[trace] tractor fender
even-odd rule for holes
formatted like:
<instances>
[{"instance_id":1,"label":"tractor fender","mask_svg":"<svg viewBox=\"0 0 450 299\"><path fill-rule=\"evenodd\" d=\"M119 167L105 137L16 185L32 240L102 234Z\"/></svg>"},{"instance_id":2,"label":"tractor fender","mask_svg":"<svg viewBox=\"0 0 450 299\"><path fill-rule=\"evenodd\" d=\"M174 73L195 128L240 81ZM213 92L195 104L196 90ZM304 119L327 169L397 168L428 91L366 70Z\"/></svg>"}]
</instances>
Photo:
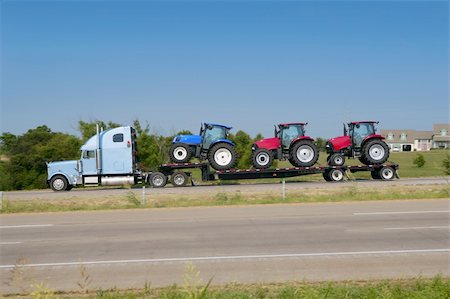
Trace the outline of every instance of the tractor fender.
<instances>
[{"instance_id":1,"label":"tractor fender","mask_svg":"<svg viewBox=\"0 0 450 299\"><path fill-rule=\"evenodd\" d=\"M50 181L56 176L64 176L66 178L69 185L77 185L76 178L70 178L72 177L63 172L54 172L51 177L47 180L47 184L50 185Z\"/></svg>"},{"instance_id":2,"label":"tractor fender","mask_svg":"<svg viewBox=\"0 0 450 299\"><path fill-rule=\"evenodd\" d=\"M291 141L290 145L290 149L296 142L303 140L305 140L309 141L314 142L314 139L312 137L308 136L301 136L299 137L298 137Z\"/></svg>"},{"instance_id":3,"label":"tractor fender","mask_svg":"<svg viewBox=\"0 0 450 299\"><path fill-rule=\"evenodd\" d=\"M219 143L225 143L229 144L234 147L236 145L233 142L227 139L219 139L215 140L211 143L210 148L216 144Z\"/></svg>"},{"instance_id":4,"label":"tractor fender","mask_svg":"<svg viewBox=\"0 0 450 299\"><path fill-rule=\"evenodd\" d=\"M371 140L376 139L384 140L385 138L384 136L377 134L374 134L370 135L364 138L363 142L361 143L363 144Z\"/></svg>"}]
</instances>

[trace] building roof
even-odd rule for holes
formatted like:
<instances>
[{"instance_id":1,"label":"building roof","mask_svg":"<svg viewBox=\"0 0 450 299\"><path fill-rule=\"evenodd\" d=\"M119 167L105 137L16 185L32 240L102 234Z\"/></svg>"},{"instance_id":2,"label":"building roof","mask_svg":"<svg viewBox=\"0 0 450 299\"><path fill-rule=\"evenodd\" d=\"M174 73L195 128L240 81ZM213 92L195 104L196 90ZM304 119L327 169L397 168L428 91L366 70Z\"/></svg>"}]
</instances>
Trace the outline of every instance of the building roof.
<instances>
[{"instance_id":1,"label":"building roof","mask_svg":"<svg viewBox=\"0 0 450 299\"><path fill-rule=\"evenodd\" d=\"M433 132L431 131L420 131L404 129L381 129L380 134L386 138L386 142L391 143L414 143L414 141L419 139L424 140L432 140ZM406 134L405 139L401 139L402 135L402 134ZM393 135L393 139L388 138L391 133Z\"/></svg>"},{"instance_id":2,"label":"building roof","mask_svg":"<svg viewBox=\"0 0 450 299\"><path fill-rule=\"evenodd\" d=\"M440 134L442 130L446 130L447 133L450 133L450 124L434 124L433 127L433 132L436 134Z\"/></svg>"}]
</instances>

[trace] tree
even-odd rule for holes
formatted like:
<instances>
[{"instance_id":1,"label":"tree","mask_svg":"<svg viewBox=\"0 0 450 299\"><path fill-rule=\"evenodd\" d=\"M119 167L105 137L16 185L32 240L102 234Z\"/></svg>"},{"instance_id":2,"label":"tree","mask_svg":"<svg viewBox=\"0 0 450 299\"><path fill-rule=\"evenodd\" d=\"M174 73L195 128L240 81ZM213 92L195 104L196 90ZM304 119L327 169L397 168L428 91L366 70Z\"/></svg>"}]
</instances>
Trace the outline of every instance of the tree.
<instances>
[{"instance_id":1,"label":"tree","mask_svg":"<svg viewBox=\"0 0 450 299\"><path fill-rule=\"evenodd\" d=\"M88 122L85 122L81 120L78 123L78 129L80 132L82 136L82 141L84 142L86 141L93 136L96 135L96 127L98 123L99 127L99 128L105 130L113 128L120 127L121 125L122 124L115 123L110 121L106 123L106 122L100 120L96 120Z\"/></svg>"},{"instance_id":2,"label":"tree","mask_svg":"<svg viewBox=\"0 0 450 299\"><path fill-rule=\"evenodd\" d=\"M424 157L421 153L417 154L413 161L413 165L414 164L419 168L423 167L426 162Z\"/></svg>"},{"instance_id":3,"label":"tree","mask_svg":"<svg viewBox=\"0 0 450 299\"><path fill-rule=\"evenodd\" d=\"M6 161L2 161L0 172L3 176L8 177L0 180L0 189L5 190L15 189L18 190L23 189L42 188L46 188L47 169L46 162L58 160L76 159L79 155L79 149L81 142L77 137L62 133L54 133L46 126L41 126L29 130L24 134L18 137L8 133L2 135L2 149L7 157Z\"/></svg>"},{"instance_id":4,"label":"tree","mask_svg":"<svg viewBox=\"0 0 450 299\"><path fill-rule=\"evenodd\" d=\"M442 162L443 171L445 175L450 175L450 154L448 153L447 152L446 157Z\"/></svg>"},{"instance_id":5,"label":"tree","mask_svg":"<svg viewBox=\"0 0 450 299\"><path fill-rule=\"evenodd\" d=\"M318 137L318 138L315 139L315 142L317 147L319 151L326 151L326 146L325 148L326 143L326 139Z\"/></svg>"}]
</instances>

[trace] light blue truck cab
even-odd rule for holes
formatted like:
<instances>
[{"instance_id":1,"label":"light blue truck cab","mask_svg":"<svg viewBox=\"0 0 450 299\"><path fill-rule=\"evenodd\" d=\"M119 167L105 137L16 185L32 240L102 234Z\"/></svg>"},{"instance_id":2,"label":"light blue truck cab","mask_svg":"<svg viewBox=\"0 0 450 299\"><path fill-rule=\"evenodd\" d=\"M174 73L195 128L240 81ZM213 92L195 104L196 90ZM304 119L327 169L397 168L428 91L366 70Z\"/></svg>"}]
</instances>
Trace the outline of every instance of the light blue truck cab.
<instances>
[{"instance_id":1,"label":"light blue truck cab","mask_svg":"<svg viewBox=\"0 0 450 299\"><path fill-rule=\"evenodd\" d=\"M53 162L47 163L48 172L48 176L47 180L51 188L56 191L70 190L73 186L80 185L112 185L135 184L140 174L136 168L137 159L136 132L131 126L125 126L111 129L99 132L97 128L97 134L89 139L81 148L81 155L80 160L64 161Z\"/></svg>"}]
</instances>

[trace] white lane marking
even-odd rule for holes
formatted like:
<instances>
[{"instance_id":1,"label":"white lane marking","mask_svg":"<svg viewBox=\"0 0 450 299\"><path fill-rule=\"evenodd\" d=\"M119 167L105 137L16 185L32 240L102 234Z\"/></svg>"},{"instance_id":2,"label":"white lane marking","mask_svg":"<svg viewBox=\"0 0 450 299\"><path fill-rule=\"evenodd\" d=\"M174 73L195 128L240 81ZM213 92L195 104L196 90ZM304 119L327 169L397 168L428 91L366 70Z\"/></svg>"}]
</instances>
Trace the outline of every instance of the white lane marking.
<instances>
[{"instance_id":1,"label":"white lane marking","mask_svg":"<svg viewBox=\"0 0 450 299\"><path fill-rule=\"evenodd\" d=\"M354 213L352 214L356 216L363 215L378 215L405 214L414 214L433 213L450 213L450 210L438 210L434 211L405 211L387 212L368 212Z\"/></svg>"},{"instance_id":2,"label":"white lane marking","mask_svg":"<svg viewBox=\"0 0 450 299\"><path fill-rule=\"evenodd\" d=\"M429 229L449 229L450 227L450 226L430 226L426 227L402 227L386 228L383 229L387 230L412 230Z\"/></svg>"},{"instance_id":3,"label":"white lane marking","mask_svg":"<svg viewBox=\"0 0 450 299\"><path fill-rule=\"evenodd\" d=\"M23 242L0 242L0 245L9 245L20 244Z\"/></svg>"},{"instance_id":4,"label":"white lane marking","mask_svg":"<svg viewBox=\"0 0 450 299\"><path fill-rule=\"evenodd\" d=\"M46 263L34 264L27 264L22 267L40 267L63 266L86 265L135 263L148 263L171 262L205 261L218 260L232 260L255 259L289 258L304 257L314 257L337 256L364 255L376 255L385 254L383 255L396 254L423 253L431 253L450 252L450 248L446 248L442 249L426 249L404 250L393 250L371 251L341 252L315 253L282 254L256 255L228 256L216 256L194 257L164 258L129 260L114 260L75 262ZM14 265L0 265L0 269L7 269L14 268Z\"/></svg>"},{"instance_id":5,"label":"white lane marking","mask_svg":"<svg viewBox=\"0 0 450 299\"><path fill-rule=\"evenodd\" d=\"M18 225L4 226L0 226L0 229L17 228L26 228L43 227L50 227L54 225L52 224L38 224L34 225L30 224L31 225Z\"/></svg>"}]
</instances>

